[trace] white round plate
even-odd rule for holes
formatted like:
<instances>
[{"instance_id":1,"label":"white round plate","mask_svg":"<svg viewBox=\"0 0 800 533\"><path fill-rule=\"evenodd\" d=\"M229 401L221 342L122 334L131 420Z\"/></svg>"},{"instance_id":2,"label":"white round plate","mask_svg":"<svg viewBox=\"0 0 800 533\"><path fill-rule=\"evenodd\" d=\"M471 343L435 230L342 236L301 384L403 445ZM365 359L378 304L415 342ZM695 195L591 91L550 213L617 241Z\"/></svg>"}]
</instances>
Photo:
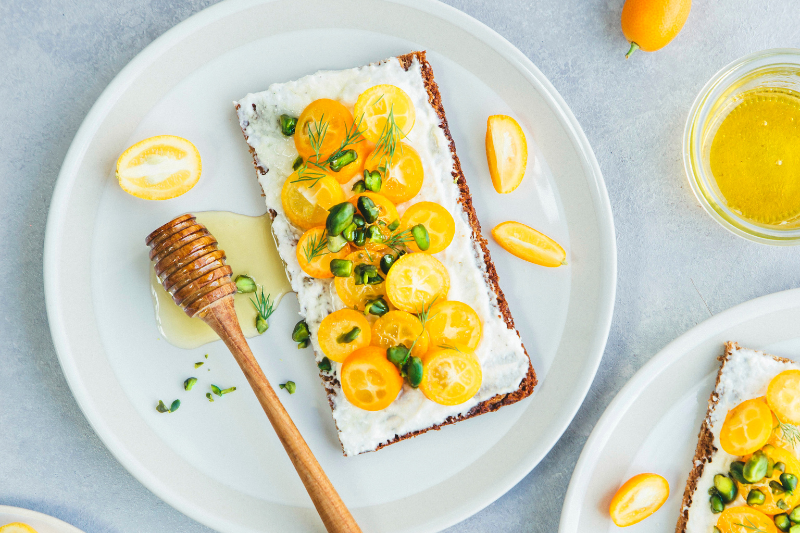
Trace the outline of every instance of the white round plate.
<instances>
[{"instance_id":1,"label":"white round plate","mask_svg":"<svg viewBox=\"0 0 800 533\"><path fill-rule=\"evenodd\" d=\"M183 22L150 45L115 78L87 116L65 159L52 201L45 244L45 274L48 315L55 345L72 392L96 432L120 462L150 490L194 519L223 531L320 531L321 524L269 424L231 356L219 342L194 350L180 350L159 339L148 292L145 235L172 217L188 211L227 210L255 216L265 211L250 158L231 103L246 94L323 69L349 68L415 50L427 50L479 216L486 230L507 219L517 219L541 230L563 243L570 253L569 266L551 270L523 262L491 244L503 288L540 380L533 399L363 456L344 459L310 351L298 351L288 336L297 318L296 298L284 298L267 333L250 343L271 382L296 381L299 392L280 396L304 437L365 531L436 531L464 519L505 493L535 466L559 438L580 405L593 378L605 345L614 303L616 252L610 207L597 163L577 122L548 81L519 51L483 25L447 6L432 2L338 1L239 1L223 2ZM166 202L147 202L126 195L112 176L117 156L130 144L156 134L180 135L194 141L203 156L203 177L191 192ZM499 112L517 117L527 132L535 157L529 158L528 178L514 195L498 196L490 184L484 149L486 117ZM240 389L211 404L203 396L210 382ZM180 411L165 416L154 411L155 402L182 399ZM193 374L207 382L187 394L181 387L183 380ZM196 371L192 364L208 352L208 363Z\"/></svg>"},{"instance_id":2,"label":"white round plate","mask_svg":"<svg viewBox=\"0 0 800 533\"><path fill-rule=\"evenodd\" d=\"M0 527L11 523L20 522L28 525L33 528L39 533L83 533L81 530L54 517L34 511L22 508L0 505Z\"/></svg>"},{"instance_id":3,"label":"white round plate","mask_svg":"<svg viewBox=\"0 0 800 533\"><path fill-rule=\"evenodd\" d=\"M674 531L687 479L691 469L701 423L707 411L709 396L714 386L724 343L732 340L745 347L800 361L800 289L793 289L755 299L732 308L701 323L669 344L636 373L607 408L588 439L573 473L562 510L559 533L622 531L609 519L608 508L612 497L622 483L634 475L645 472L658 473L666 478L670 487L670 496L662 508L649 518L624 530L633 533Z\"/></svg>"}]
</instances>

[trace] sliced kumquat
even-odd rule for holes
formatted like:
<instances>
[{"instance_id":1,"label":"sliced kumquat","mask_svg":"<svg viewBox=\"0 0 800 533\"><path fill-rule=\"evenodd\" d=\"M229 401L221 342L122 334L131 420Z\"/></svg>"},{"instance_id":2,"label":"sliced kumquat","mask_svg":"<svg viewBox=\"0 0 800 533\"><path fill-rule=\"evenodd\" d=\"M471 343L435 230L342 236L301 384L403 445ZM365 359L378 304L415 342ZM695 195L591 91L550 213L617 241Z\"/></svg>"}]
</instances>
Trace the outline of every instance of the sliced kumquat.
<instances>
[{"instance_id":1,"label":"sliced kumquat","mask_svg":"<svg viewBox=\"0 0 800 533\"><path fill-rule=\"evenodd\" d=\"M390 269L385 281L387 295L391 302L399 309L413 313L419 313L428 310L433 303L446 299L450 284L450 278L447 270L441 262L427 253L412 253L404 255L398 259Z\"/></svg>"},{"instance_id":2,"label":"sliced kumquat","mask_svg":"<svg viewBox=\"0 0 800 533\"><path fill-rule=\"evenodd\" d=\"M348 356L356 350L370 345L371 339L371 331L370 324L362 312L349 309L342 309L332 313L323 319L318 330L317 339L324 354L330 359L337 362L344 362ZM353 332L355 328L359 328L357 332Z\"/></svg>"},{"instance_id":3,"label":"sliced kumquat","mask_svg":"<svg viewBox=\"0 0 800 533\"><path fill-rule=\"evenodd\" d=\"M353 127L353 118L350 112L343 104L331 99L320 99L312 102L305 108L298 119L295 129L294 140L297 151L305 160L319 153L321 160L325 159L340 148L348 133Z\"/></svg>"},{"instance_id":4,"label":"sliced kumquat","mask_svg":"<svg viewBox=\"0 0 800 533\"><path fill-rule=\"evenodd\" d=\"M343 150L354 150L356 153L356 160L344 166L338 171L330 170L330 175L336 179L339 183L344 185L353 179L354 177L362 175L366 161L370 155L374 150L374 144L359 136L354 143L346 145Z\"/></svg>"},{"instance_id":5,"label":"sliced kumquat","mask_svg":"<svg viewBox=\"0 0 800 533\"><path fill-rule=\"evenodd\" d=\"M423 377L419 388L428 399L442 405L460 405L476 395L482 383L482 373L480 363L475 355L465 347L439 347L430 351L422 358L423 368Z\"/></svg>"},{"instance_id":6,"label":"sliced kumquat","mask_svg":"<svg viewBox=\"0 0 800 533\"><path fill-rule=\"evenodd\" d=\"M766 399L769 406L781 422L792 424L800 424L800 370L792 369L781 372L770 381L767 390Z\"/></svg>"},{"instance_id":7,"label":"sliced kumquat","mask_svg":"<svg viewBox=\"0 0 800 533\"><path fill-rule=\"evenodd\" d=\"M769 407L762 397L742 402L728 412L719 434L720 442L723 448L727 453L738 456L750 454L759 449L768 441L773 429L771 413Z\"/></svg>"},{"instance_id":8,"label":"sliced kumquat","mask_svg":"<svg viewBox=\"0 0 800 533\"><path fill-rule=\"evenodd\" d=\"M785 429L781 423L773 413L772 416L772 425L773 429L770 437L767 443L776 447L785 449L793 453L796 458L800 459L800 442L795 438L795 434L791 426Z\"/></svg>"},{"instance_id":9,"label":"sliced kumquat","mask_svg":"<svg viewBox=\"0 0 800 533\"><path fill-rule=\"evenodd\" d=\"M669 485L665 478L659 475L650 473L645 473L634 476L623 484L612 499L609 510L612 519L617 526L626 527L637 523L652 515L662 506L669 496Z\"/></svg>"},{"instance_id":10,"label":"sliced kumquat","mask_svg":"<svg viewBox=\"0 0 800 533\"><path fill-rule=\"evenodd\" d=\"M319 226L308 230L303 234L298 242L296 250L296 256L302 270L310 276L317 278L332 278L333 274L330 269L330 262L334 259L344 259L350 252L350 246L347 244L337 252L330 252L327 247L327 240L324 226Z\"/></svg>"},{"instance_id":11,"label":"sliced kumquat","mask_svg":"<svg viewBox=\"0 0 800 533\"><path fill-rule=\"evenodd\" d=\"M780 477L782 473L792 474L800 478L800 463L792 453L782 448L767 445L760 449L774 463L783 462L785 466L784 472L774 468L772 475L752 484L742 484L737 482L738 490L745 498L750 491L759 490L764 496L764 503L757 506L758 510L770 516L786 512L778 506L778 501L782 499L791 509L800 503L800 491L778 493L770 486L770 482L781 484ZM745 455L740 459L746 463L750 459L751 455Z\"/></svg>"},{"instance_id":12,"label":"sliced kumquat","mask_svg":"<svg viewBox=\"0 0 800 533\"><path fill-rule=\"evenodd\" d=\"M455 233L455 223L453 217L442 205L432 202L419 202L410 206L404 213L400 220L400 226L401 232L421 223L427 230L430 241L430 245L426 252L432 254L440 252L447 248L451 243ZM413 252L421 252L413 240L406 244Z\"/></svg>"},{"instance_id":13,"label":"sliced kumquat","mask_svg":"<svg viewBox=\"0 0 800 533\"><path fill-rule=\"evenodd\" d=\"M294 172L286 179L281 192L281 199L284 212L291 223L304 230L324 225L331 207L345 201L345 196L341 186L336 180L327 175L313 180L305 179Z\"/></svg>"},{"instance_id":14,"label":"sliced kumquat","mask_svg":"<svg viewBox=\"0 0 800 533\"><path fill-rule=\"evenodd\" d=\"M527 261L546 267L558 267L566 264L566 252L557 242L540 232L526 225L516 222L510 221L499 224L492 231L492 235L503 248L515 256Z\"/></svg>"},{"instance_id":15,"label":"sliced kumquat","mask_svg":"<svg viewBox=\"0 0 800 533\"><path fill-rule=\"evenodd\" d=\"M526 171L528 153L525 135L522 129L514 118L504 115L493 115L487 119L487 131L485 141L488 165L491 177L495 190L499 193L510 193L520 185Z\"/></svg>"},{"instance_id":16,"label":"sliced kumquat","mask_svg":"<svg viewBox=\"0 0 800 533\"><path fill-rule=\"evenodd\" d=\"M393 222L399 219L399 215L394 203L382 194L370 192L363 192L355 195L348 199L348 201L358 208L357 204L358 198L364 196L370 198L380 210L378 220L382 222L387 226Z\"/></svg>"},{"instance_id":17,"label":"sliced kumquat","mask_svg":"<svg viewBox=\"0 0 800 533\"><path fill-rule=\"evenodd\" d=\"M200 154L195 146L189 141L183 138L169 135L163 135L146 139L131 146L119 157L116 167L116 176L122 189L132 195L145 200L166 200L182 195L194 187L199 180L202 169Z\"/></svg>"},{"instance_id":18,"label":"sliced kumquat","mask_svg":"<svg viewBox=\"0 0 800 533\"><path fill-rule=\"evenodd\" d=\"M430 344L428 332L423 329L423 325L417 316L404 311L394 310L387 313L376 320L372 327L372 344L387 349L399 345L403 345L410 349L413 345L411 355L420 357L426 353Z\"/></svg>"},{"instance_id":19,"label":"sliced kumquat","mask_svg":"<svg viewBox=\"0 0 800 533\"><path fill-rule=\"evenodd\" d=\"M382 410L392 403L400 392L403 386L403 380L397 367L386 358L386 349L374 346L368 346L355 351L343 363L340 374L342 389L348 401L359 408L370 411Z\"/></svg>"},{"instance_id":20,"label":"sliced kumquat","mask_svg":"<svg viewBox=\"0 0 800 533\"><path fill-rule=\"evenodd\" d=\"M393 154L389 154L385 149L375 149L366 160L365 169L380 172L382 179L382 186L379 192L396 204L405 202L415 197L419 192L423 184L424 174L422 162L419 155L410 145L401 142L397 145Z\"/></svg>"},{"instance_id":21,"label":"sliced kumquat","mask_svg":"<svg viewBox=\"0 0 800 533\"><path fill-rule=\"evenodd\" d=\"M386 286L385 282L374 285L366 284L356 285L354 276L334 277L334 285L338 296L346 306L360 310L364 310L367 303L386 294ZM371 253L367 250L357 250L347 255L346 259L353 261L354 268L360 264L366 264L373 265L379 268L380 255L375 253Z\"/></svg>"},{"instance_id":22,"label":"sliced kumquat","mask_svg":"<svg viewBox=\"0 0 800 533\"><path fill-rule=\"evenodd\" d=\"M355 121L360 124L366 138L373 142L378 142L382 135L393 137L395 141L408 135L415 123L415 108L409 96L399 87L392 85L376 85L363 92L358 98L354 108Z\"/></svg>"},{"instance_id":23,"label":"sliced kumquat","mask_svg":"<svg viewBox=\"0 0 800 533\"><path fill-rule=\"evenodd\" d=\"M474 350L480 341L482 333L482 327L480 319L475 311L467 304L456 301L442 301L434 304L428 314L428 320L425 326L431 337L431 345L435 346L444 345L462 345Z\"/></svg>"},{"instance_id":24,"label":"sliced kumquat","mask_svg":"<svg viewBox=\"0 0 800 533\"><path fill-rule=\"evenodd\" d=\"M399 220L399 215L395 206L391 201L382 194L370 192L363 192L355 195L347 200L355 206L358 212L357 202L359 197L364 196L370 198L378 208L380 213L377 220L376 225L379 229L385 241L389 239L391 232L388 228L391 223ZM387 247L383 244L373 242L368 240L364 247L371 251L383 250Z\"/></svg>"},{"instance_id":25,"label":"sliced kumquat","mask_svg":"<svg viewBox=\"0 0 800 533\"><path fill-rule=\"evenodd\" d=\"M726 508L719 516L716 526L723 533L778 533L778 530L771 518L762 512L746 505Z\"/></svg>"}]
</instances>

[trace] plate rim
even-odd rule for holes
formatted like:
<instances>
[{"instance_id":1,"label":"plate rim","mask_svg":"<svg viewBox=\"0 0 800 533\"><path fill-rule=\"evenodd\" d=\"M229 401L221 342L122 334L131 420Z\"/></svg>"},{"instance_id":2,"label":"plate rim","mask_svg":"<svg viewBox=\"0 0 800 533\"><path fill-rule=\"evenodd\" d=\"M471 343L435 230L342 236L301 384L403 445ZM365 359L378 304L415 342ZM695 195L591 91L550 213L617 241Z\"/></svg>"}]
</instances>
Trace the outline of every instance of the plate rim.
<instances>
[{"instance_id":1,"label":"plate rim","mask_svg":"<svg viewBox=\"0 0 800 533\"><path fill-rule=\"evenodd\" d=\"M580 154L586 186L597 212L598 230L605 256L600 263L603 270L599 277L598 312L586 355L584 378L576 383L577 400L560 423L552 425L551 438L542 440L541 452L529 454L516 472L497 479L493 485L495 489L486 491L467 506L458 506L431 526L438 528L448 527L466 519L492 503L516 485L536 467L563 435L585 400L603 356L610 330L615 302L617 278L617 252L615 227L608 194L597 159L583 130L571 110L552 84L522 52L498 33L473 17L437 0L383 0L391 3L409 6L425 14L440 17L469 33L512 63L516 69L539 83L540 94L558 118ZM68 196L77 179L75 169L88 149L94 133L120 94L165 50L177 44L198 30L228 14L259 5L271 3L276 0L225 0L200 11L169 29L145 47L119 71L93 104L74 136L60 169L51 200L46 227L43 258L46 307L51 334L58 358L73 395L87 420L108 449L130 474L161 499L189 517L209 524L195 512L188 512L187 502L163 497L159 484L137 470L128 468L129 462L123 450L113 449L109 444L117 440L114 434L93 422L97 415L85 396L85 391L78 387L77 370L67 352L67 331L57 315L62 304L58 296L59 283L55 274L57 251L56 236L58 232L57 224L66 209Z\"/></svg>"},{"instance_id":2,"label":"plate rim","mask_svg":"<svg viewBox=\"0 0 800 533\"><path fill-rule=\"evenodd\" d=\"M800 288L793 288L765 295L740 303L701 322L683 333L667 344L631 377L615 396L598 420L584 445L571 477L562 507L558 533L570 533L579 531L580 513L570 513L569 510L580 506L585 491L581 487L586 487L603 448L628 410L648 385L671 366L679 362L676 356L729 328L733 324L739 324L759 317L765 314L800 306Z\"/></svg>"}]
</instances>

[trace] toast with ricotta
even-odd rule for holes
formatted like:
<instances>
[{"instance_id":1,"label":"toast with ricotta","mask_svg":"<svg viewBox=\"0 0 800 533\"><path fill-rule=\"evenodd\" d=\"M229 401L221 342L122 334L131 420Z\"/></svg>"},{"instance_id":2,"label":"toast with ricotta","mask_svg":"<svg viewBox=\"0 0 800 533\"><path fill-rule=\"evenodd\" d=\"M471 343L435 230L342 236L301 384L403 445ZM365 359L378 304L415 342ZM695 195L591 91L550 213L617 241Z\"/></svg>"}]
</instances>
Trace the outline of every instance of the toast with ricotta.
<instances>
[{"instance_id":1,"label":"toast with ricotta","mask_svg":"<svg viewBox=\"0 0 800 533\"><path fill-rule=\"evenodd\" d=\"M280 115L298 116L313 101L323 98L334 99L352 110L358 96L368 89L380 84L392 84L402 89L413 102L416 109L416 123L403 140L419 153L424 169L424 181L418 194L411 200L396 206L400 216L410 204L419 201L435 202L447 208L455 220L455 234L449 248L433 255L448 269L451 281L447 298L467 303L477 312L483 324L483 335L474 353L480 362L483 379L479 391L466 402L451 407L429 401L418 389L405 384L394 402L381 411L367 411L354 406L344 395L340 378L341 364L333 361L330 370L320 370L345 457L376 450L408 438L515 403L531 395L538 379L516 329L478 220L448 125L438 87L424 52L414 52L361 67L339 71L321 71L292 82L272 84L266 91L250 94L234 103L242 131L251 153L268 210L273 220L272 230L289 279L300 303L300 313L307 322L317 362L325 357L317 338L320 324L327 315L345 307L330 279L317 279L304 272L296 255L298 242L303 232L288 221L281 200L281 187L292 173L298 157L296 145L280 130ZM341 186L350 196L352 182Z\"/></svg>"},{"instance_id":2,"label":"toast with ricotta","mask_svg":"<svg viewBox=\"0 0 800 533\"><path fill-rule=\"evenodd\" d=\"M779 490L768 490L758 485L740 485L732 501L719 500L716 510L710 499L715 493L715 475L722 474L733 480L732 463L748 458L727 453L721 443L720 436L729 413L736 407L749 400L762 401L773 378L786 370L800 369L800 365L790 360L758 351L742 348L737 343L728 342L725 346L724 354L719 357L720 365L714 389L709 397L707 414L702 423L690 474L685 489L675 533L709 533L716 528L723 512L728 512L740 507L751 513L757 511L764 515L741 516L732 522L744 522L759 531L758 519L772 521L774 514L791 511L791 507L783 511L773 508L773 500L778 501L784 493ZM775 444L781 451L785 448L790 456L797 456L797 449L784 441L781 427L777 425L770 430L769 445ZM748 491L758 489L769 493L767 503L747 505Z\"/></svg>"}]
</instances>

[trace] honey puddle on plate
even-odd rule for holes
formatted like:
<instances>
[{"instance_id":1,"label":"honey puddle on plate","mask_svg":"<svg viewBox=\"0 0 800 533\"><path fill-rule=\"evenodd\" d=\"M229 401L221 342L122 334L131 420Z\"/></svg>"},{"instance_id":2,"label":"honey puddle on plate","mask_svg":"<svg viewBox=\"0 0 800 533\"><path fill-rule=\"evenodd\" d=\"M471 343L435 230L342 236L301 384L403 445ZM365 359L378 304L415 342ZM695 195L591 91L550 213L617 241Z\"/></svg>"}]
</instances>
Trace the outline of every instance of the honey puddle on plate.
<instances>
[{"instance_id":1,"label":"honey puddle on plate","mask_svg":"<svg viewBox=\"0 0 800 533\"><path fill-rule=\"evenodd\" d=\"M729 208L740 215L761 224L782 225L797 223L800 216L800 93L787 89L758 89L742 93L740 102L723 120L713 139L710 152L710 167L717 185Z\"/></svg>"},{"instance_id":2,"label":"honey puddle on plate","mask_svg":"<svg viewBox=\"0 0 800 533\"><path fill-rule=\"evenodd\" d=\"M260 294L262 287L265 295L269 294L276 307L285 293L292 291L283 266L271 233L271 223L268 214L258 217L252 217L221 211L195 213L196 220L205 226L217 240L219 248L225 251L227 264L233 269L233 278L241 274L250 275L258 285ZM191 319L175 303L159 282L150 263L150 283L157 323L163 338L179 348L191 349L219 339L210 327L197 318ZM258 335L255 325L257 313L251 301L255 294L235 294L235 307L244 335L249 338Z\"/></svg>"}]
</instances>

